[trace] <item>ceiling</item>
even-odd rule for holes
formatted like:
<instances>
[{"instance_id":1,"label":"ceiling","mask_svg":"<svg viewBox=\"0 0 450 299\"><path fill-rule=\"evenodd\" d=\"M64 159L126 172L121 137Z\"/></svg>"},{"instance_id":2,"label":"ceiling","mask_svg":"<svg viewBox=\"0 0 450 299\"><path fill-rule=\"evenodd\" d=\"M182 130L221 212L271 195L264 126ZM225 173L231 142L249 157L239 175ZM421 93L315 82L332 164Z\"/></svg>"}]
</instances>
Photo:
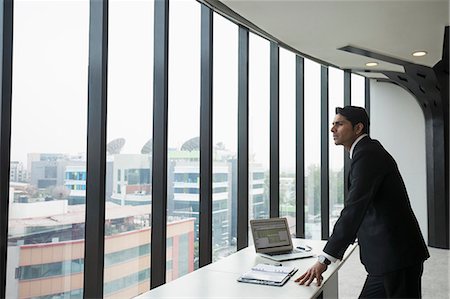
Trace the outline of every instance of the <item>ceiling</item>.
<instances>
[{"instance_id":1,"label":"ceiling","mask_svg":"<svg viewBox=\"0 0 450 299\"><path fill-rule=\"evenodd\" d=\"M449 26L449 0L438 1L424 0L402 0L398 1L382 0L350 0L346 1L338 0L319 1L285 0L220 0L223 4L267 33L280 41L302 53L344 69L369 69L376 73L361 73L367 77L381 77L375 72L379 70L398 71L403 72L403 67L398 65L378 60L379 65L375 67L366 67L365 63L375 60L368 57L347 52L338 49L348 45L407 61L432 67L442 58L443 39L445 26ZM412 51L423 50L429 52L425 57L412 57Z\"/></svg>"}]
</instances>

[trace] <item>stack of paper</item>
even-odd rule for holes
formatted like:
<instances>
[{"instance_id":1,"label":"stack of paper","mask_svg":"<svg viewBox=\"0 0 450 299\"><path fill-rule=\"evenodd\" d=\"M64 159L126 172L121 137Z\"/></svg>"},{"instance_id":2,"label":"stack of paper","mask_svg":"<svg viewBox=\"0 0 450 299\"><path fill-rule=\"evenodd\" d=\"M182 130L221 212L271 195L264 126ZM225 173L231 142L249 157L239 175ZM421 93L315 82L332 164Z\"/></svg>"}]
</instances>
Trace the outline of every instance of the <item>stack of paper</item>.
<instances>
[{"instance_id":1,"label":"stack of paper","mask_svg":"<svg viewBox=\"0 0 450 299\"><path fill-rule=\"evenodd\" d=\"M243 282L280 286L284 285L289 278L297 271L297 268L290 266L280 266L265 264L258 264L243 274L238 278L238 281Z\"/></svg>"}]
</instances>

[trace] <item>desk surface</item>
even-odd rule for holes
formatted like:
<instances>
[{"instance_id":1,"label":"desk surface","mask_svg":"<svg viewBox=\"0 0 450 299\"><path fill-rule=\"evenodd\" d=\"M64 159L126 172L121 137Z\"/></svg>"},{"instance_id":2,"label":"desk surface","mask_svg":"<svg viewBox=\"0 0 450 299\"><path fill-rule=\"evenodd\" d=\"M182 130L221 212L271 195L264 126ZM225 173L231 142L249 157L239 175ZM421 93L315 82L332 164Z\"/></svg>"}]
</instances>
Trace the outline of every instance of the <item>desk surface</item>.
<instances>
[{"instance_id":1,"label":"desk surface","mask_svg":"<svg viewBox=\"0 0 450 299\"><path fill-rule=\"evenodd\" d=\"M243 273L247 271L253 266L259 263L268 263L275 264L276 262L261 257L256 254L253 246L250 246L219 261L201 268L182 277L147 292L137 297L141 299L148 298L275 298L279 297L286 298L314 298L320 293L330 277L340 268L356 247L356 244L349 247L344 256L343 261L336 263L332 263L324 274L324 281L319 288L314 281L309 287L299 285L293 281L302 274L318 260L314 257L283 262L283 265L291 265L295 266L300 270L282 287L261 285L237 282L236 279ZM295 245L307 244L313 248L313 251L316 255L321 253L327 241L292 239Z\"/></svg>"}]
</instances>

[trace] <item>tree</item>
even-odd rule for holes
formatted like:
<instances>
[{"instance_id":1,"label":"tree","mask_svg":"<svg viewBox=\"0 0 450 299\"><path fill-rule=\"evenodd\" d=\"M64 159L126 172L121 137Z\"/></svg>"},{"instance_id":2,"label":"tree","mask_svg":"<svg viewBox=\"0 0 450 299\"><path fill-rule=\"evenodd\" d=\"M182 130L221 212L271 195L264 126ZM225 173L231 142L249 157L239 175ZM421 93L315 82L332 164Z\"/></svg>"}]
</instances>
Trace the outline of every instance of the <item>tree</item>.
<instances>
[{"instance_id":1,"label":"tree","mask_svg":"<svg viewBox=\"0 0 450 299\"><path fill-rule=\"evenodd\" d=\"M32 185L28 185L25 190L31 199L32 198L37 197L38 195L38 190L36 186Z\"/></svg>"},{"instance_id":2,"label":"tree","mask_svg":"<svg viewBox=\"0 0 450 299\"><path fill-rule=\"evenodd\" d=\"M320 215L321 190L320 177L321 172L320 170L320 166L316 164L310 164L307 168L305 179L306 186L305 187L305 204L309 206L309 209L308 209L313 216L317 216ZM311 212L311 205L314 208Z\"/></svg>"},{"instance_id":3,"label":"tree","mask_svg":"<svg viewBox=\"0 0 450 299\"><path fill-rule=\"evenodd\" d=\"M306 184L305 189L305 201L307 205L313 205L313 215L316 216L320 215L321 191L321 170L319 165L315 164L310 164L307 169L307 173L305 179ZM331 208L333 208L333 204L337 204L342 205L344 202L344 184L343 169L338 171L330 170L329 175L329 199L331 204Z\"/></svg>"},{"instance_id":4,"label":"tree","mask_svg":"<svg viewBox=\"0 0 450 299\"><path fill-rule=\"evenodd\" d=\"M53 198L58 199L65 199L69 196L70 192L70 191L67 187L63 186L56 186L52 188L50 193Z\"/></svg>"}]
</instances>

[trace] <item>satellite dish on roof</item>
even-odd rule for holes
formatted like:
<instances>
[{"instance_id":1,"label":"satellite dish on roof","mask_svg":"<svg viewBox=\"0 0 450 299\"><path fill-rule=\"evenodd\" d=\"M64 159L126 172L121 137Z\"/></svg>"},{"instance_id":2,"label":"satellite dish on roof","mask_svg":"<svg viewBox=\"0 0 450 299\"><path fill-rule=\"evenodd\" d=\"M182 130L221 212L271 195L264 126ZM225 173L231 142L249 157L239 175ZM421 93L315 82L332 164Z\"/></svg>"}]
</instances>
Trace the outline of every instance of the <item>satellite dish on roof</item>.
<instances>
[{"instance_id":1,"label":"satellite dish on roof","mask_svg":"<svg viewBox=\"0 0 450 299\"><path fill-rule=\"evenodd\" d=\"M141 154L152 154L152 139L149 139L144 145L141 150Z\"/></svg>"},{"instance_id":2,"label":"satellite dish on roof","mask_svg":"<svg viewBox=\"0 0 450 299\"><path fill-rule=\"evenodd\" d=\"M192 151L197 150L197 152L200 148L200 143L199 137L195 137L190 139L183 144L181 148L182 151Z\"/></svg>"},{"instance_id":3,"label":"satellite dish on roof","mask_svg":"<svg viewBox=\"0 0 450 299\"><path fill-rule=\"evenodd\" d=\"M123 147L125 143L125 139L123 138L118 138L113 140L107 144L107 153L110 155L120 154L120 152Z\"/></svg>"}]
</instances>

